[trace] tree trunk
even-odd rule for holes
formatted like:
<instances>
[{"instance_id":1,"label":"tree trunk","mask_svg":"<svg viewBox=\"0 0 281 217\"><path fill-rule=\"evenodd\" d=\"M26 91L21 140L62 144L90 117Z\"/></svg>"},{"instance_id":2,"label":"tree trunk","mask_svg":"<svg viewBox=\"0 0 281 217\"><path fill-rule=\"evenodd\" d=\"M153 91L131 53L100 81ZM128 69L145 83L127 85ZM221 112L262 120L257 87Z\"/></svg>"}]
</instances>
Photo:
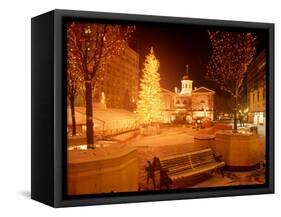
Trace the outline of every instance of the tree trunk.
<instances>
[{"instance_id":1,"label":"tree trunk","mask_svg":"<svg viewBox=\"0 0 281 217\"><path fill-rule=\"evenodd\" d=\"M233 132L236 133L237 133L237 97L234 97L234 105L235 103L234 108L234 127Z\"/></svg>"},{"instance_id":2,"label":"tree trunk","mask_svg":"<svg viewBox=\"0 0 281 217\"><path fill-rule=\"evenodd\" d=\"M93 112L92 95L92 84L91 80L86 80L85 82L86 100L86 126L87 146L89 148L94 148L94 141L93 134L94 136L93 125Z\"/></svg>"},{"instance_id":3,"label":"tree trunk","mask_svg":"<svg viewBox=\"0 0 281 217\"><path fill-rule=\"evenodd\" d=\"M71 95L69 99L70 99L71 114L72 120L72 135L75 136L76 134L76 121L75 114L74 99L75 99L74 95Z\"/></svg>"}]
</instances>

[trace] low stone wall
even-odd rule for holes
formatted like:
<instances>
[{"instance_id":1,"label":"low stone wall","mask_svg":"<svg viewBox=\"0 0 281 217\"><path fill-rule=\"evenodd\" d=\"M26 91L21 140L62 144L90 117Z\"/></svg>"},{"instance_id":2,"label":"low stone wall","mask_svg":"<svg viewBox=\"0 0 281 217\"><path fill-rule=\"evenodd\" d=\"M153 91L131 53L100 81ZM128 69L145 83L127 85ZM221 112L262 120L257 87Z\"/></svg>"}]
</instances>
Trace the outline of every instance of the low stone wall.
<instances>
[{"instance_id":1,"label":"low stone wall","mask_svg":"<svg viewBox=\"0 0 281 217\"><path fill-rule=\"evenodd\" d=\"M158 125L147 125L149 126L141 127L140 128L140 134L143 135L147 136L156 135L160 133L160 126Z\"/></svg>"},{"instance_id":2,"label":"low stone wall","mask_svg":"<svg viewBox=\"0 0 281 217\"><path fill-rule=\"evenodd\" d=\"M91 194L117 192L123 192L138 191L138 176L137 153L136 148L120 148L120 150L101 148L98 150L93 150L81 151L77 150L69 152L68 163L68 195Z\"/></svg>"},{"instance_id":3,"label":"low stone wall","mask_svg":"<svg viewBox=\"0 0 281 217\"><path fill-rule=\"evenodd\" d=\"M222 160L226 163L227 168L233 170L247 170L255 168L264 158L263 153L263 146L260 141L259 137L256 135L234 134L230 132L222 132L224 131L216 133L215 144L213 148L214 153L218 156L222 156Z\"/></svg>"}]
</instances>

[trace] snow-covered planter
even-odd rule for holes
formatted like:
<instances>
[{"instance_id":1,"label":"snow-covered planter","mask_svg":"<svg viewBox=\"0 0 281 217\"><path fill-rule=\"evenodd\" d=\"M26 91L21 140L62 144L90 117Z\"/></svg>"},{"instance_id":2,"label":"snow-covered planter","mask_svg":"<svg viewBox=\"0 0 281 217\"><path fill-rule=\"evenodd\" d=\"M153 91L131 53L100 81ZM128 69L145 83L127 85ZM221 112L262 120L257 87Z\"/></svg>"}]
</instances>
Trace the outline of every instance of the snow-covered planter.
<instances>
[{"instance_id":1,"label":"snow-covered planter","mask_svg":"<svg viewBox=\"0 0 281 217\"><path fill-rule=\"evenodd\" d=\"M109 143L97 147L96 149L84 150L73 150L68 152L68 187L67 191L70 195L99 193L122 192L134 192L138 190L138 170L137 151L135 147L129 146L119 146L113 143L111 147Z\"/></svg>"},{"instance_id":2,"label":"snow-covered planter","mask_svg":"<svg viewBox=\"0 0 281 217\"><path fill-rule=\"evenodd\" d=\"M194 143L195 147L197 147L201 149L202 147L202 149L207 148L212 148L212 150L214 146L215 136L214 134L198 134L194 135Z\"/></svg>"},{"instance_id":3,"label":"snow-covered planter","mask_svg":"<svg viewBox=\"0 0 281 217\"><path fill-rule=\"evenodd\" d=\"M221 156L223 161L226 163L226 168L232 170L250 170L255 168L263 160L264 150L263 152L264 147L260 140L258 135L253 134L249 133L244 134L242 133L234 133L229 130L225 131L220 131L216 133L215 143L214 147L214 151L217 156Z\"/></svg>"}]
</instances>

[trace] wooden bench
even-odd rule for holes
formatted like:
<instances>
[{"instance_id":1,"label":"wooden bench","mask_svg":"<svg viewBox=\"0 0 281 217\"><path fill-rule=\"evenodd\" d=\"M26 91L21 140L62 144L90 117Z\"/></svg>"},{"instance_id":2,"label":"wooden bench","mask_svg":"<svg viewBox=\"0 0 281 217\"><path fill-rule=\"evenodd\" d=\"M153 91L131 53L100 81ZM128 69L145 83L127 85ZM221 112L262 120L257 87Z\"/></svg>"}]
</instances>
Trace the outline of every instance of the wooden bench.
<instances>
[{"instance_id":1,"label":"wooden bench","mask_svg":"<svg viewBox=\"0 0 281 217\"><path fill-rule=\"evenodd\" d=\"M201 174L211 172L215 170L219 170L224 177L222 169L226 164L223 162L218 160L214 155L211 149L208 148L203 150L182 154L164 157L160 159L156 157L153 160L152 166L155 171L160 171L160 189L164 186L166 186L168 190L171 183L172 185L172 181L182 178L190 177Z\"/></svg>"}]
</instances>

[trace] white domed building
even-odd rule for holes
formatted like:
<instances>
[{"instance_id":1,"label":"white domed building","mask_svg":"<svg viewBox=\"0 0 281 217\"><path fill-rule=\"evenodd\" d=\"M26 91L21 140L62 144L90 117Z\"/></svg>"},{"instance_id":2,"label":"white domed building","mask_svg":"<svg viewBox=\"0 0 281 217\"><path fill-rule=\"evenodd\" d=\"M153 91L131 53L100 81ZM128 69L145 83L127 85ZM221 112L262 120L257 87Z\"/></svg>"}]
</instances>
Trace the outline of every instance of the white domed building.
<instances>
[{"instance_id":1,"label":"white domed building","mask_svg":"<svg viewBox=\"0 0 281 217\"><path fill-rule=\"evenodd\" d=\"M166 123L178 122L185 123L191 123L194 119L203 118L207 118L213 121L214 117L214 97L215 91L209 89L205 87L193 88L193 81L189 79L188 72L188 65L186 65L186 73L183 77L181 81L181 89L175 88L174 92L168 90L163 88L161 90L161 95L163 106L163 122Z\"/></svg>"}]
</instances>

